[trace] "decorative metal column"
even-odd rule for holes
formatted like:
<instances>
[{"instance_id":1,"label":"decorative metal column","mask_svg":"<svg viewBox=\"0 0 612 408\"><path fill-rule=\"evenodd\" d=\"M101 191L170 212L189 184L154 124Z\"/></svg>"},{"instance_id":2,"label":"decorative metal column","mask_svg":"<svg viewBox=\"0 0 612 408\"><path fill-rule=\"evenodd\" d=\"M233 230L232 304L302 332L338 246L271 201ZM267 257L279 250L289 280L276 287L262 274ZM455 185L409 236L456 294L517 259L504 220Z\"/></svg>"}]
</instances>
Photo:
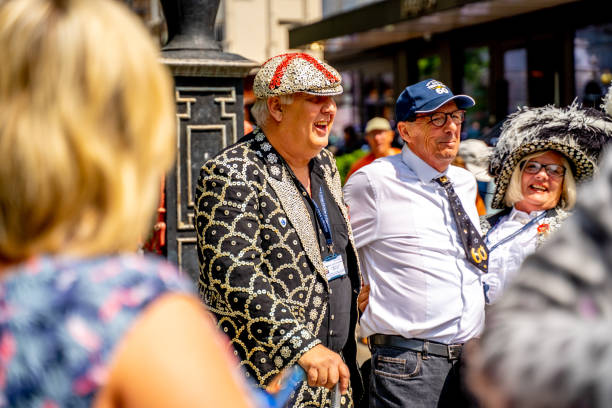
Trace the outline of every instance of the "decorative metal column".
<instances>
[{"instance_id":1,"label":"decorative metal column","mask_svg":"<svg viewBox=\"0 0 612 408\"><path fill-rule=\"evenodd\" d=\"M237 141L243 135L243 93L242 80L257 64L238 55L223 52L213 36L214 23L220 0L161 0L168 27L168 44L162 48L162 62L170 68L175 80L175 93L177 108L177 155L175 169L166 179L166 190L167 258L175 262L197 282L199 273L194 220L195 189L201 165L223 148Z\"/></svg>"}]
</instances>

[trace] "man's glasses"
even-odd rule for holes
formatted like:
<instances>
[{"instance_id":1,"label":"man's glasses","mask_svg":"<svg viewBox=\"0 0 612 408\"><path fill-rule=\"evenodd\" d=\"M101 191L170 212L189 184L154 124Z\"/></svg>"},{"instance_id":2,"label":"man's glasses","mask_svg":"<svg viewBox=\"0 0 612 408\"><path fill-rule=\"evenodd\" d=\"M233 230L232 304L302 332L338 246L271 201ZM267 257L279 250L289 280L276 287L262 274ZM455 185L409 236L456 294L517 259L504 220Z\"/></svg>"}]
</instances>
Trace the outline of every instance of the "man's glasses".
<instances>
[{"instance_id":1,"label":"man's glasses","mask_svg":"<svg viewBox=\"0 0 612 408\"><path fill-rule=\"evenodd\" d=\"M457 125L459 125L465 121L465 111L459 110L452 112L448 113L442 112L435 112L431 114L419 116L414 119L429 117L428 118L430 123L437 127L443 127L446 123L448 117L450 116L451 120Z\"/></svg>"},{"instance_id":2,"label":"man's glasses","mask_svg":"<svg viewBox=\"0 0 612 408\"><path fill-rule=\"evenodd\" d=\"M554 164L542 164L536 161L530 161L521 163L523 171L529 174L538 174L543 167L549 176L557 178L561 178L564 176L566 169L562 165Z\"/></svg>"}]
</instances>

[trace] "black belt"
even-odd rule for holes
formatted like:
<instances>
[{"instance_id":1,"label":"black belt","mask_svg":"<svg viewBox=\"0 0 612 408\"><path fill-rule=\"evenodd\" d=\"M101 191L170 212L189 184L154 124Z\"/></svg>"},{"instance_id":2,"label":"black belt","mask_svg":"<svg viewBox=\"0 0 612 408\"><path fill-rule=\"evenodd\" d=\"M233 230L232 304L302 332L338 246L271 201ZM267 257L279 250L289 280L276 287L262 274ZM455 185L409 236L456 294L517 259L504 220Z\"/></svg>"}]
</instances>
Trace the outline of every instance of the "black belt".
<instances>
[{"instance_id":1,"label":"black belt","mask_svg":"<svg viewBox=\"0 0 612 408\"><path fill-rule=\"evenodd\" d=\"M448 358L450 360L457 360L460 358L463 346L462 344L449 344L451 345L418 339L407 339L401 336L395 335L375 334L369 337L370 344L384 346L388 346L400 348L422 353L424 358L429 354Z\"/></svg>"}]
</instances>

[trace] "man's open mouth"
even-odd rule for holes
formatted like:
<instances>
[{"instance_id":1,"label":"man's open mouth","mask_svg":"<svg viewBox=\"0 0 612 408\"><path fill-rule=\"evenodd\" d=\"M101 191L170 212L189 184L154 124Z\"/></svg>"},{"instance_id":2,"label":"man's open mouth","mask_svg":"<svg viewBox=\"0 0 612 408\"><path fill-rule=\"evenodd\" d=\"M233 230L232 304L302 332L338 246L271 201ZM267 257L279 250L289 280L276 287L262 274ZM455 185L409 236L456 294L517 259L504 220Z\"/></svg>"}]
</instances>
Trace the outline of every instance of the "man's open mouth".
<instances>
[{"instance_id":1,"label":"man's open mouth","mask_svg":"<svg viewBox=\"0 0 612 408\"><path fill-rule=\"evenodd\" d=\"M327 131L329 122L327 121L319 121L314 124L316 128L324 132L326 132Z\"/></svg>"}]
</instances>

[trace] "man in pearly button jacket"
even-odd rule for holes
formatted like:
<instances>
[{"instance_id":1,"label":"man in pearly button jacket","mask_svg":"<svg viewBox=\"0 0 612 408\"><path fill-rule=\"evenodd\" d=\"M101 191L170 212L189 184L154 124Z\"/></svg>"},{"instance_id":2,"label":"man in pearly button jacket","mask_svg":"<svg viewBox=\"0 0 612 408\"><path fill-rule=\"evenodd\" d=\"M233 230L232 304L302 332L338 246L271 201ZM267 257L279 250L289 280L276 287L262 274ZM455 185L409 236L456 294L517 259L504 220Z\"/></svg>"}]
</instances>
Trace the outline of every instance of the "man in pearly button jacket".
<instances>
[{"instance_id":1,"label":"man in pearly button jacket","mask_svg":"<svg viewBox=\"0 0 612 408\"><path fill-rule=\"evenodd\" d=\"M258 126L237 143L225 149L203 166L197 188L197 207L196 220L200 269L200 292L205 302L218 319L219 327L228 335L246 373L262 387L266 387L284 369L298 363L307 372L307 378L293 395L290 407L324 407L330 405L331 390L338 383L343 407L352 407L363 391L357 367L354 329L357 318L356 297L362 283L346 206L343 201L339 175L332 154L325 149L336 112L336 105L332 96L342 94L341 77L331 66L303 52L277 55L264 63L254 80L255 103L251 111Z\"/></svg>"}]
</instances>

